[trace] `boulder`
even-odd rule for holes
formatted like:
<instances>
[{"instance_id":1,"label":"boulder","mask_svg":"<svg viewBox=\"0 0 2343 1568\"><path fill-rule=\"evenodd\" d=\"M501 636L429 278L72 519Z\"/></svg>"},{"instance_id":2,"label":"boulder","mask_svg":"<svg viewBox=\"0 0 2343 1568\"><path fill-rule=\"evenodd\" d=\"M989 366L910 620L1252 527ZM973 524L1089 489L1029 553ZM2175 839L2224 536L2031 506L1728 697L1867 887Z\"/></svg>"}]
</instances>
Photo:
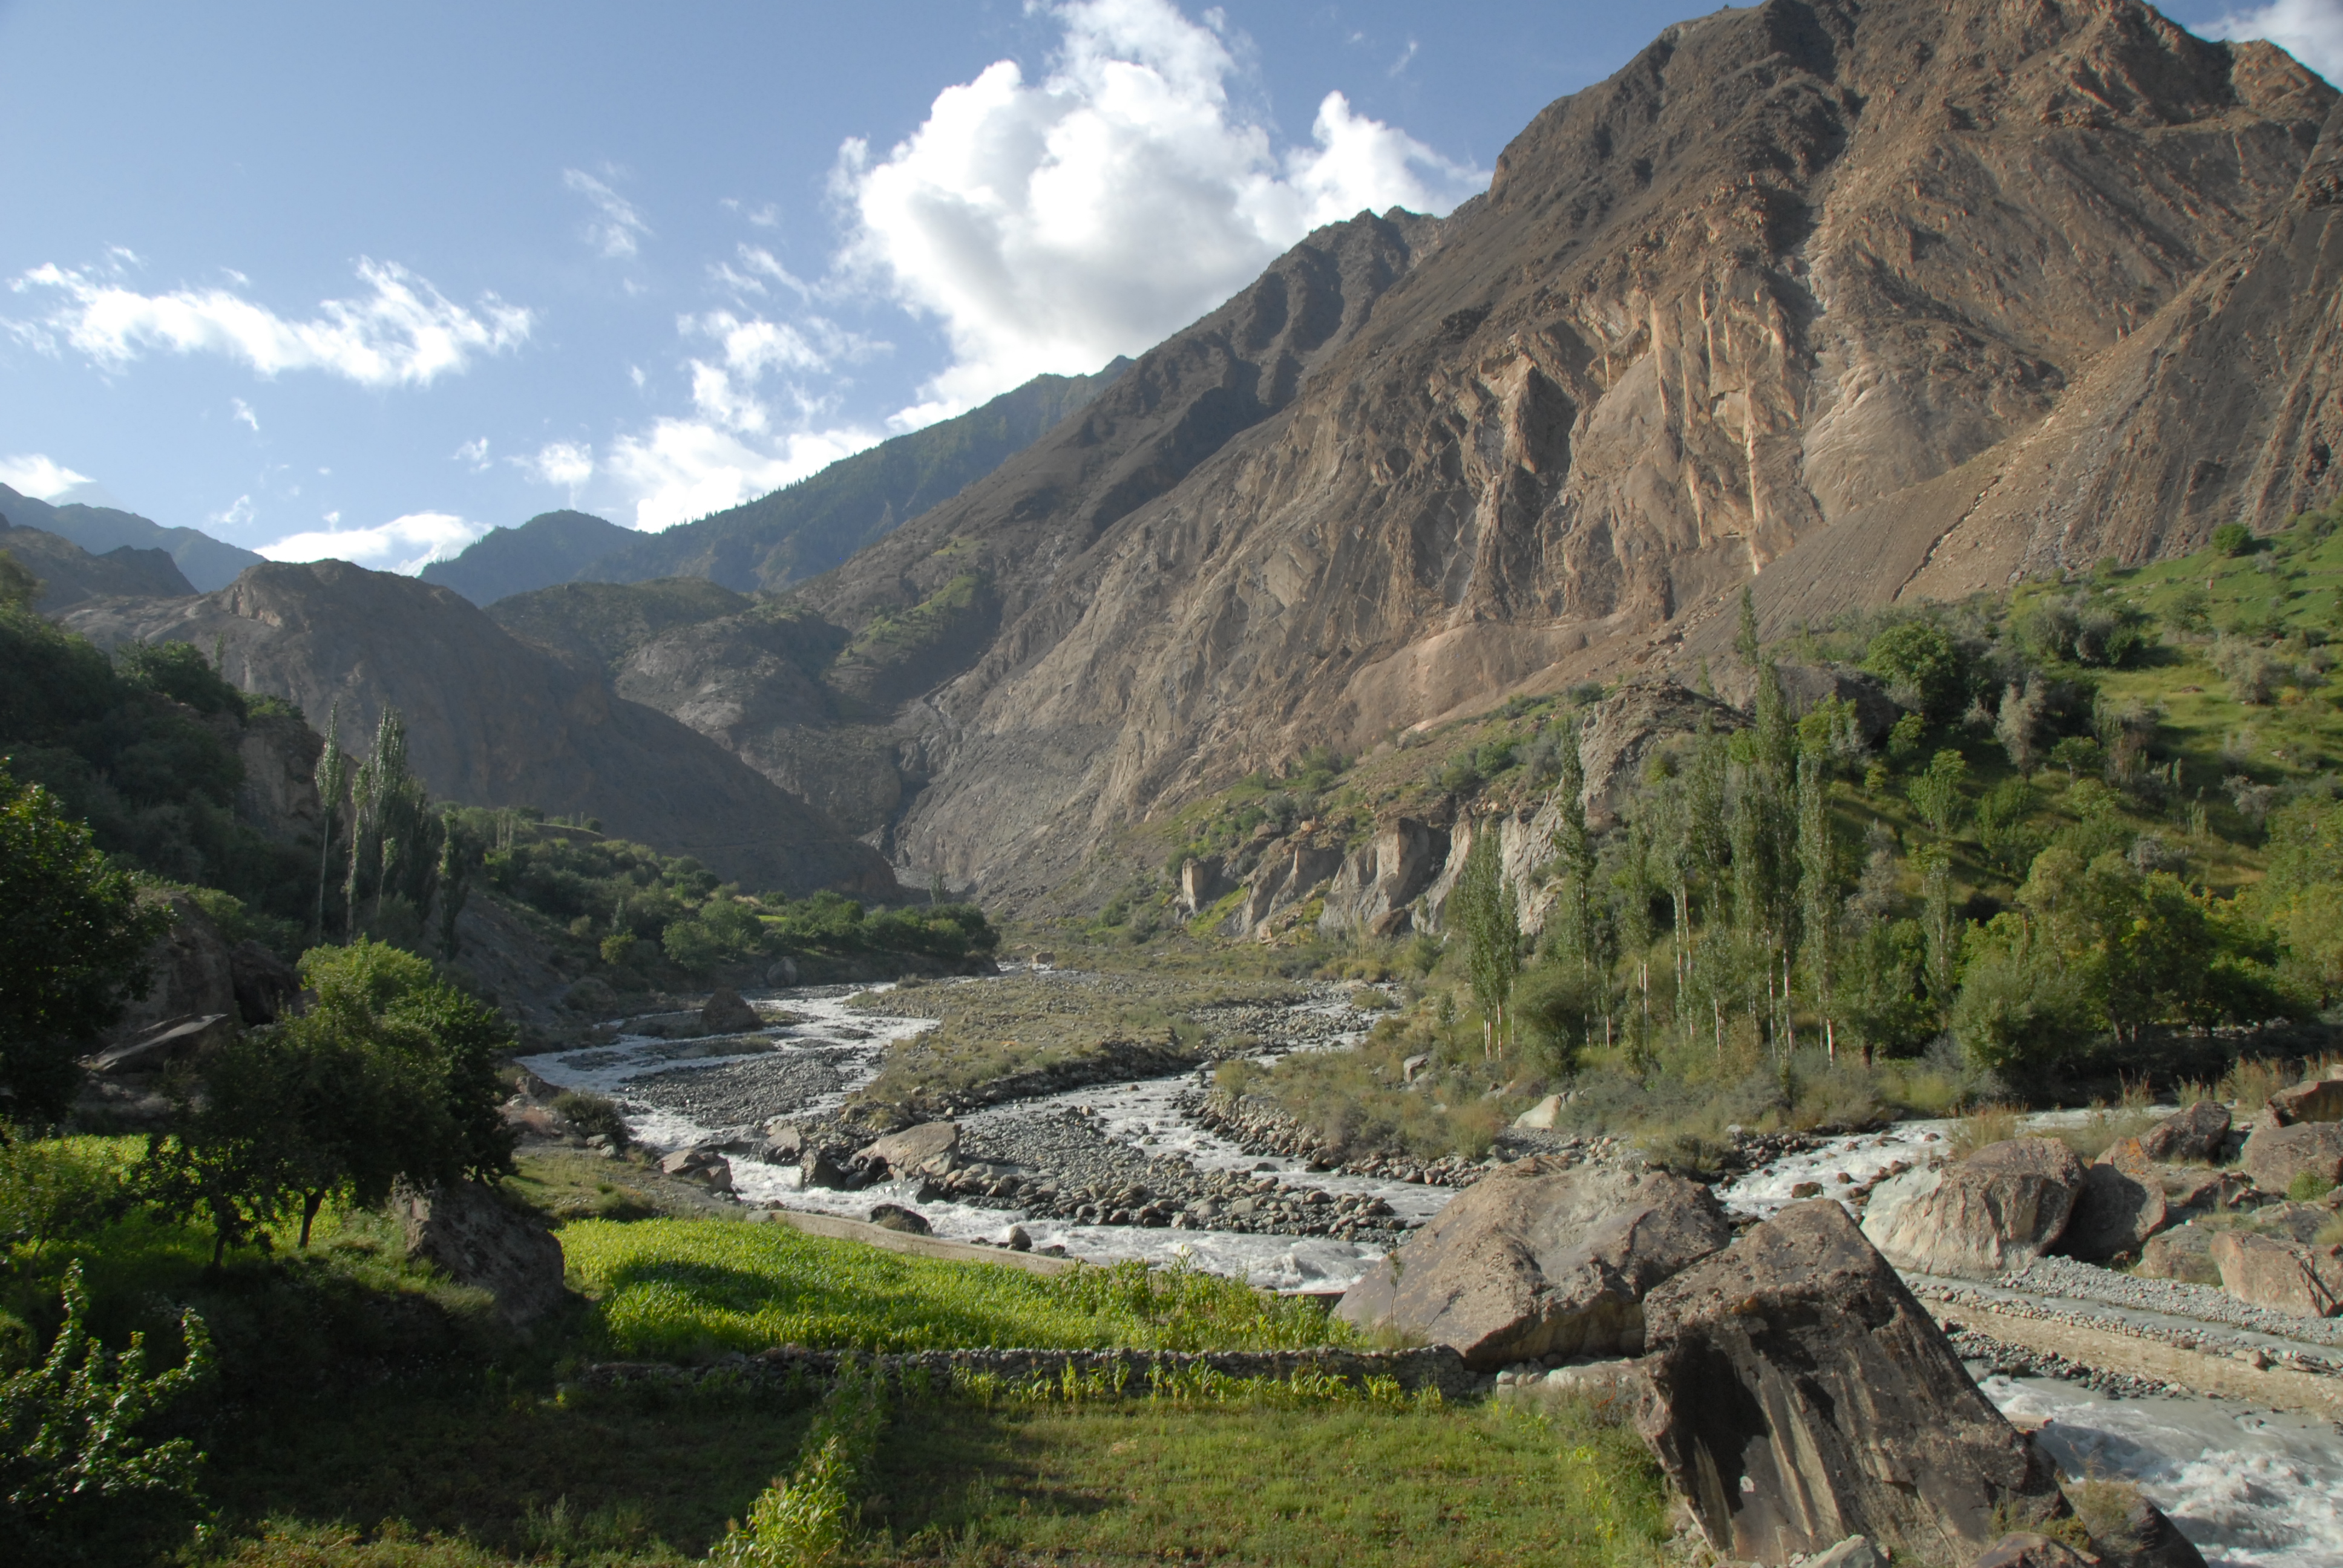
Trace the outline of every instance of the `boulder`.
<instances>
[{"instance_id":1,"label":"boulder","mask_svg":"<svg viewBox=\"0 0 2343 1568\"><path fill-rule=\"evenodd\" d=\"M2227 1293L2247 1303L2307 1317L2333 1316L2343 1303L2343 1249L2312 1246L2251 1232L2222 1231L2212 1237L2208 1251Z\"/></svg>"},{"instance_id":2,"label":"boulder","mask_svg":"<svg viewBox=\"0 0 2343 1568\"><path fill-rule=\"evenodd\" d=\"M668 1175L699 1181L718 1191L730 1191L733 1186L729 1162L724 1156L708 1149L693 1148L669 1153L659 1161L659 1170Z\"/></svg>"},{"instance_id":3,"label":"boulder","mask_svg":"<svg viewBox=\"0 0 2343 1568\"><path fill-rule=\"evenodd\" d=\"M2085 1167L2066 1144L2044 1138L1999 1141L1936 1172L1912 1172L1876 1188L1865 1214L1863 1231L1897 1268L1920 1272L1990 1279L2035 1260L2062 1238L2085 1179Z\"/></svg>"},{"instance_id":4,"label":"boulder","mask_svg":"<svg viewBox=\"0 0 2343 1568\"><path fill-rule=\"evenodd\" d=\"M2168 1217L2162 1180L2138 1139L2121 1139L2088 1168L2065 1236L2066 1250L2077 1258L2099 1262L2122 1255L2137 1255L2150 1237L2167 1226Z\"/></svg>"},{"instance_id":5,"label":"boulder","mask_svg":"<svg viewBox=\"0 0 2343 1568\"><path fill-rule=\"evenodd\" d=\"M881 1203L873 1207L868 1216L868 1222L877 1226L909 1234L925 1236L932 1234L932 1228L923 1216L910 1209L895 1203Z\"/></svg>"},{"instance_id":6,"label":"boulder","mask_svg":"<svg viewBox=\"0 0 2343 1568\"><path fill-rule=\"evenodd\" d=\"M393 1209L402 1222L407 1257L429 1261L458 1282L490 1292L505 1319L517 1325L532 1321L566 1301L563 1255L559 1243L538 1217L506 1203L498 1193L478 1183L464 1182L423 1191L403 1184L394 1191Z\"/></svg>"},{"instance_id":7,"label":"boulder","mask_svg":"<svg viewBox=\"0 0 2343 1568\"><path fill-rule=\"evenodd\" d=\"M2017 1532L2003 1535L1975 1559L1970 1568L2090 1568L2092 1560L2060 1542L2042 1534L2027 1532Z\"/></svg>"},{"instance_id":8,"label":"boulder","mask_svg":"<svg viewBox=\"0 0 2343 1568\"><path fill-rule=\"evenodd\" d=\"M1802 1568L1887 1568L1886 1562L1866 1537L1855 1534L1807 1560Z\"/></svg>"},{"instance_id":9,"label":"boulder","mask_svg":"<svg viewBox=\"0 0 2343 1568\"><path fill-rule=\"evenodd\" d=\"M2190 1222L2156 1235L2144 1245L2136 1272L2142 1276L2209 1285L2220 1283L2219 1272L2210 1255L2212 1238L2219 1232Z\"/></svg>"},{"instance_id":10,"label":"boulder","mask_svg":"<svg viewBox=\"0 0 2343 1568\"><path fill-rule=\"evenodd\" d=\"M2313 1122L2335 1122L2343 1120L2343 1077L2329 1076L2305 1081L2270 1095L2266 1104L2282 1125Z\"/></svg>"},{"instance_id":11,"label":"boulder","mask_svg":"<svg viewBox=\"0 0 2343 1568\"><path fill-rule=\"evenodd\" d=\"M2215 1101L2200 1100L2157 1123L2138 1139L2147 1158L2162 1163L2217 1160L2221 1155L2232 1125L2229 1109Z\"/></svg>"},{"instance_id":12,"label":"boulder","mask_svg":"<svg viewBox=\"0 0 2343 1568\"><path fill-rule=\"evenodd\" d=\"M1654 1286L1727 1242L1730 1227L1709 1190L1676 1176L1527 1159L1500 1167L1460 1194L1392 1255L1377 1261L1341 1300L1336 1315L1361 1327L1385 1326L1428 1342L1450 1344L1479 1371L1539 1356L1640 1354L1644 1338L1642 1300Z\"/></svg>"},{"instance_id":13,"label":"boulder","mask_svg":"<svg viewBox=\"0 0 2343 1568\"><path fill-rule=\"evenodd\" d=\"M162 1020L139 1036L85 1059L84 1063L92 1072L119 1074L146 1074L202 1058L238 1036L235 1019L225 1013Z\"/></svg>"},{"instance_id":14,"label":"boulder","mask_svg":"<svg viewBox=\"0 0 2343 1568\"><path fill-rule=\"evenodd\" d=\"M784 957L768 968L765 978L769 986L793 986L799 983L799 974L798 966L792 958Z\"/></svg>"},{"instance_id":15,"label":"boulder","mask_svg":"<svg viewBox=\"0 0 2343 1568\"><path fill-rule=\"evenodd\" d=\"M917 1174L947 1175L957 1163L960 1132L957 1122L937 1121L920 1124L882 1137L855 1153L855 1161L867 1166L882 1166L894 1177L900 1178Z\"/></svg>"},{"instance_id":16,"label":"boulder","mask_svg":"<svg viewBox=\"0 0 2343 1568\"><path fill-rule=\"evenodd\" d=\"M2079 1510L2091 1528L2091 1548L2104 1568L2207 1568L2203 1556L2162 1512L2134 1489L2125 1502L2120 1519L2096 1519L2087 1509Z\"/></svg>"},{"instance_id":17,"label":"boulder","mask_svg":"<svg viewBox=\"0 0 2343 1568\"><path fill-rule=\"evenodd\" d=\"M228 952L231 986L242 1023L251 1027L272 1022L297 1010L297 1002L304 989L297 969L255 941L246 940Z\"/></svg>"},{"instance_id":18,"label":"boulder","mask_svg":"<svg viewBox=\"0 0 2343 1568\"><path fill-rule=\"evenodd\" d=\"M1794 1204L1653 1291L1644 1304L1654 1399L1638 1424L1717 1555L1776 1565L1860 1533L1902 1560L1965 1563L1997 1541L2011 1524L2040 1523L2068 1512L2054 1470L1977 1390L1944 1333L1835 1201Z\"/></svg>"},{"instance_id":19,"label":"boulder","mask_svg":"<svg viewBox=\"0 0 2343 1568\"><path fill-rule=\"evenodd\" d=\"M2286 1193L2298 1178L2308 1172L2331 1185L2343 1180L2343 1123L2313 1121L2290 1124L2258 1123L2246 1142L2239 1163L2259 1189L2275 1193Z\"/></svg>"},{"instance_id":20,"label":"boulder","mask_svg":"<svg viewBox=\"0 0 2343 1568\"><path fill-rule=\"evenodd\" d=\"M1512 1125L1516 1129L1529 1131L1552 1131L1557 1123L1563 1105L1563 1098L1559 1093L1547 1096L1536 1104L1515 1118Z\"/></svg>"},{"instance_id":21,"label":"boulder","mask_svg":"<svg viewBox=\"0 0 2343 1568\"><path fill-rule=\"evenodd\" d=\"M761 1027L762 1020L753 1008L735 990L720 989L713 993L699 1011L699 1020L708 1031L714 1034L731 1034L750 1031Z\"/></svg>"},{"instance_id":22,"label":"boulder","mask_svg":"<svg viewBox=\"0 0 2343 1568\"><path fill-rule=\"evenodd\" d=\"M141 903L163 905L172 920L169 929L148 948L142 960L146 993L128 1000L115 1024L102 1037L106 1047L124 1046L153 1034L166 1021L217 1015L240 1019L232 949L216 922L188 894L176 890L149 890L140 894Z\"/></svg>"},{"instance_id":23,"label":"boulder","mask_svg":"<svg viewBox=\"0 0 2343 1568\"><path fill-rule=\"evenodd\" d=\"M766 1141L759 1157L766 1162L776 1164L801 1163L806 1151L806 1139L803 1128L791 1121L777 1118L764 1124Z\"/></svg>"},{"instance_id":24,"label":"boulder","mask_svg":"<svg viewBox=\"0 0 2343 1568\"><path fill-rule=\"evenodd\" d=\"M866 1184L860 1171L850 1169L840 1161L835 1151L820 1147L809 1147L803 1154L800 1162L800 1183L802 1187L850 1191L857 1190Z\"/></svg>"}]
</instances>

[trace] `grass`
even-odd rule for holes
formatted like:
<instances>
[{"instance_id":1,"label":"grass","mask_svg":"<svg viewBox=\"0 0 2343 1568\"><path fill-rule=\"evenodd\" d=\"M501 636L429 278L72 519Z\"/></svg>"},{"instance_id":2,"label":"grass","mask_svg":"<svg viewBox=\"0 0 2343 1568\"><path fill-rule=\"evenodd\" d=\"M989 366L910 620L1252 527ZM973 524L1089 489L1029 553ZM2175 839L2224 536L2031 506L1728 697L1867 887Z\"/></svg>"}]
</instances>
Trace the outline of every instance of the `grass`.
<instances>
[{"instance_id":1,"label":"grass","mask_svg":"<svg viewBox=\"0 0 2343 1568\"><path fill-rule=\"evenodd\" d=\"M599 1345L629 1357L693 1358L786 1344L895 1352L963 1346L1079 1348L1121 1345L1178 1350L1277 1348L1333 1342L1344 1332L1311 1303L1262 1296L1236 1282L1189 1271L1148 1271L1134 1263L1047 1278L1002 1265L978 1265L903 1256L784 1227L654 1221L628 1224L581 1221L560 1232L573 1280L595 1300Z\"/></svg>"},{"instance_id":2,"label":"grass","mask_svg":"<svg viewBox=\"0 0 2343 1568\"><path fill-rule=\"evenodd\" d=\"M951 1420L901 1420L880 1453L871 1562L978 1563L1168 1561L1291 1564L1655 1563L1665 1532L1665 1497L1659 1477L1634 1435L1581 1406L1544 1419L1502 1410L1248 1407L1182 1412L1137 1405L953 1410Z\"/></svg>"}]
</instances>

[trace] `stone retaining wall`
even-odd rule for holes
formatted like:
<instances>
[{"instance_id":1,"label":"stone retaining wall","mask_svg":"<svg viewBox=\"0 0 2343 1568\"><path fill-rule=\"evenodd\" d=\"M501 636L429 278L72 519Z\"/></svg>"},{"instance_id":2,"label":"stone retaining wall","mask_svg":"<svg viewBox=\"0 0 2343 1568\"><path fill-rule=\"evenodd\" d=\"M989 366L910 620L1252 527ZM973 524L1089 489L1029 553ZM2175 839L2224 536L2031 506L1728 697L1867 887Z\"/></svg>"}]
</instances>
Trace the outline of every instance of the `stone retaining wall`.
<instances>
[{"instance_id":1,"label":"stone retaining wall","mask_svg":"<svg viewBox=\"0 0 2343 1568\"><path fill-rule=\"evenodd\" d=\"M896 1385L917 1372L940 1387L956 1375L990 1374L1015 1384L1061 1383L1070 1373L1088 1383L1102 1379L1131 1398L1149 1393L1151 1369L1169 1374L1207 1371L1231 1379L1290 1381L1297 1372L1338 1379L1360 1388L1371 1378L1388 1378L1408 1393L1431 1388L1450 1400L1474 1398L1487 1390L1489 1380L1471 1372L1454 1349L1440 1346L1383 1352L1330 1350L1201 1352L1129 1350L952 1350L864 1356L855 1352L783 1346L752 1355L735 1355L706 1368L660 1362L608 1362L587 1367L578 1382L588 1388L685 1388L731 1381L775 1388L825 1383L836 1378L842 1362L854 1358Z\"/></svg>"}]
</instances>

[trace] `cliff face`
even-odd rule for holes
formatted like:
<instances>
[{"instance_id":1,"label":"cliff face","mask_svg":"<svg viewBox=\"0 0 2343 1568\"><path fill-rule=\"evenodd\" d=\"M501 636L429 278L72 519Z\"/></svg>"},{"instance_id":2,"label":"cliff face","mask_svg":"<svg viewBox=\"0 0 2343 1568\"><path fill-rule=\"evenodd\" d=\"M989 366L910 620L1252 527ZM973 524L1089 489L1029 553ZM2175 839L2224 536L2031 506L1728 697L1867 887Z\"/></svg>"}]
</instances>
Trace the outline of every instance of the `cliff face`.
<instances>
[{"instance_id":1,"label":"cliff face","mask_svg":"<svg viewBox=\"0 0 2343 1568\"><path fill-rule=\"evenodd\" d=\"M2232 516L2267 524L2328 494L2336 408L2336 94L2274 48L2207 44L2128 0L1775 0L1672 28L1613 80L1550 106L1503 154L1492 190L1437 229L1360 219L1279 263L1289 300L1381 242L1386 286L1342 292L1342 317L1277 377L1231 368L1167 430L1117 427L1132 400L1247 337L1240 320L1202 325L1150 354L1088 415L800 595L850 630L927 602L963 562L981 562L990 634L980 654L900 710L907 769L924 782L893 829L898 859L1015 898L1042 893L1122 821L1321 741L1351 747L1523 683L1555 684L1620 665L1656 666L1728 635L1718 611L1753 580L1771 620L2006 581L2012 571L2189 548ZM1266 309L1261 285L1219 316Z\"/></svg>"},{"instance_id":2,"label":"cliff face","mask_svg":"<svg viewBox=\"0 0 2343 1568\"><path fill-rule=\"evenodd\" d=\"M612 833L699 859L726 879L799 894L825 886L882 893L895 885L883 861L798 798L786 794L680 722L616 695L599 672L519 643L451 590L337 562L256 567L221 591L184 600L103 600L60 618L104 647L129 638L188 641L208 650L218 638L226 674L245 689L290 699L320 728L337 701L344 740L363 756L383 706L397 705L407 725L412 763L435 796L473 805L538 805L552 814L592 814Z\"/></svg>"}]
</instances>

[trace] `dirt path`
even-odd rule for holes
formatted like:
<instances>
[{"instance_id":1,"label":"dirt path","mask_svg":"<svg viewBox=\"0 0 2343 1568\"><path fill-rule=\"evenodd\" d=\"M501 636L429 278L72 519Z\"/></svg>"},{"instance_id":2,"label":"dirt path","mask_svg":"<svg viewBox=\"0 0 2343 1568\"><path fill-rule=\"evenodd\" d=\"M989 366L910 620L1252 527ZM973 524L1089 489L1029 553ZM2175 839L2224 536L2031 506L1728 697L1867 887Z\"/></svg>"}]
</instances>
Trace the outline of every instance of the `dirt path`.
<instances>
[{"instance_id":1,"label":"dirt path","mask_svg":"<svg viewBox=\"0 0 2343 1568\"><path fill-rule=\"evenodd\" d=\"M1930 1311L1945 1327L1963 1326L2021 1348L2064 1356L2088 1366L2125 1372L2209 1394L2343 1421L2343 1380L2277 1368L2257 1369L2246 1361L2187 1350L2129 1334L2029 1318L1978 1307L1929 1302Z\"/></svg>"}]
</instances>

